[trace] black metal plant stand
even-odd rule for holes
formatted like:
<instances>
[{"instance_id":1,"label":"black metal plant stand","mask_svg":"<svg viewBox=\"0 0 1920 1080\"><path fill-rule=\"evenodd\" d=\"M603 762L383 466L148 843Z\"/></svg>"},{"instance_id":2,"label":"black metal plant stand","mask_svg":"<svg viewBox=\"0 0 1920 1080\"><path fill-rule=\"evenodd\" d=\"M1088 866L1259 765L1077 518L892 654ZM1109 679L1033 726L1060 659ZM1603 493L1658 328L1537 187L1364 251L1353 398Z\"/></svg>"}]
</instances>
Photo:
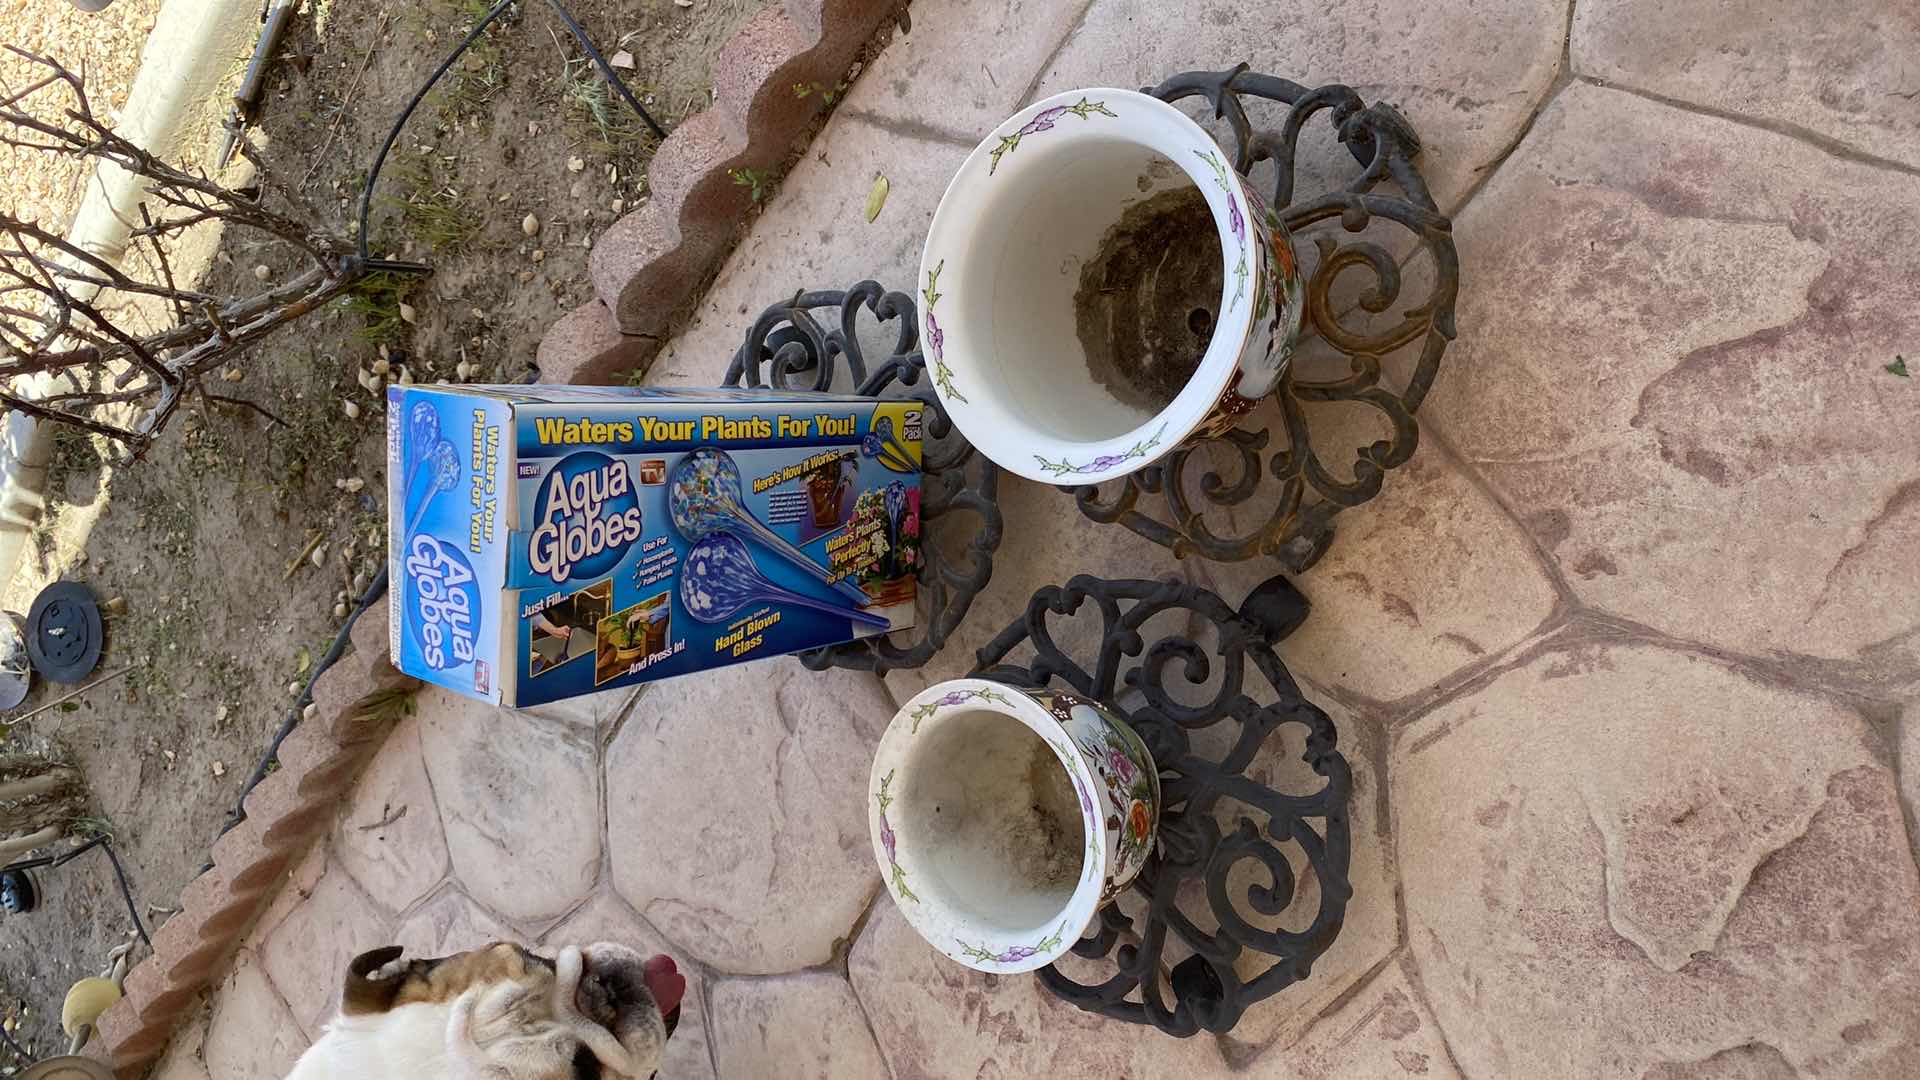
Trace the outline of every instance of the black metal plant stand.
<instances>
[{"instance_id":1,"label":"black metal plant stand","mask_svg":"<svg viewBox=\"0 0 1920 1080\"><path fill-rule=\"evenodd\" d=\"M1055 966L1040 971L1043 986L1082 1009L1182 1036L1231 1030L1249 1007L1304 978L1340 932L1349 897L1351 773L1328 715L1305 699L1273 649L1308 615L1309 603L1283 576L1267 580L1235 608L1212 592L1185 584L1082 576L1037 591L1023 616L976 653L980 674L1036 686L1057 681L1123 712L1151 749L1162 776L1163 806L1157 851L1130 889L1146 906L1137 922L1116 903L1102 910L1097 930L1073 948L1078 957L1111 962L1114 973L1098 983L1082 983ZM1401 297L1403 263L1380 242L1316 237L1319 259L1309 283L1303 337L1317 337L1350 361L1347 377L1317 382L1291 371L1275 391L1283 421L1279 449L1263 460L1273 432L1237 429L1177 448L1155 464L1107 486L1070 489L1087 519L1122 525L1174 552L1227 562L1273 555L1279 569L1298 574L1321 558L1333 539L1332 517L1379 494L1386 473L1410 459L1418 443L1417 413L1452 337L1459 273L1449 220L1439 212L1413 162L1420 141L1391 105L1367 106L1348 86L1307 87L1240 68L1180 75L1147 92L1168 101L1203 95L1232 129L1239 172L1271 159L1279 168L1272 203L1293 232L1336 217L1350 233L1382 220L1406 228L1431 260L1431 292L1385 331L1350 330L1332 298L1337 278L1363 267L1374 277L1356 305L1372 315L1391 310ZM928 542L919 576L930 614L905 646L880 637L802 654L807 667L885 671L920 667L945 645L989 581L1004 526L997 502L998 470L959 436L925 375L914 300L869 279L843 291L802 292L762 313L727 370L726 385L830 390L844 359L849 383L865 396L918 399L928 407L921 516L931 530L971 536L960 559L949 561ZM1392 436L1358 448L1349 481L1323 465L1309 438L1314 409L1341 401L1361 404L1385 416ZM1294 176L1297 141L1307 122L1323 111L1363 171L1344 188L1297 202ZM1224 447L1240 464L1231 480L1209 471L1198 486L1206 507L1236 507L1272 481L1282 496L1268 520L1234 536L1214 533L1181 481L1194 452ZM1263 748L1289 724L1305 730L1304 762L1323 782L1311 791L1280 792L1245 775ZM1091 603L1103 623L1093 655L1070 656L1049 629L1049 619L1072 616ZM1305 930L1268 929L1255 922L1287 912L1311 874L1319 904ZM1278 133L1255 133L1240 98L1245 95L1290 106ZM857 332L866 317L892 336L889 357L870 369ZM1418 342L1404 391L1381 384L1383 359ZM1140 627L1167 611L1183 613L1182 631L1146 642ZM1184 705L1169 681L1208 685L1218 671L1218 689L1204 704ZM1232 872L1250 862L1268 881L1232 895ZM1212 929L1196 920L1191 883L1197 884ZM1162 973L1168 949L1177 942L1192 952ZM1142 495L1162 498L1157 516ZM973 531L953 518L974 515ZM1227 747L1210 757L1201 744Z\"/></svg>"},{"instance_id":2,"label":"black metal plant stand","mask_svg":"<svg viewBox=\"0 0 1920 1080\"><path fill-rule=\"evenodd\" d=\"M1302 979L1339 934L1351 891L1348 804L1353 779L1328 714L1306 700L1273 649L1308 616L1309 603L1283 576L1258 586L1236 610L1210 591L1178 583L1081 577L1035 593L1025 615L978 652L979 674L1039 688L1056 680L1121 712L1149 747L1161 775L1162 802L1157 851L1130 888L1148 905L1139 926L1115 903L1101 909L1098 931L1073 947L1080 958L1111 959L1115 973L1098 984L1081 983L1054 965L1038 972L1043 986L1082 1009L1182 1036L1232 1029L1249 1006ZM1287 724L1305 728L1304 762L1324 781L1316 790L1282 793L1245 775L1264 746ZM1096 654L1079 658L1058 647L1047 625L1051 616L1071 616L1091 601L1104 627ZM1319 902L1310 925L1301 931L1262 928L1251 919L1287 912L1306 873L1317 879ZM1168 610L1211 623L1212 647L1176 633L1146 643L1138 628ZM1183 885L1198 881L1217 930L1208 931L1181 908ZM1205 684L1217 668L1221 683L1210 701L1183 705L1168 683ZM1229 892L1233 869L1250 860L1264 869L1270 884L1254 884L1239 898ZM1195 737L1226 724L1226 750L1212 758L1195 747ZM1176 938L1193 951L1161 979L1162 957ZM1279 844L1295 843L1308 864L1297 871ZM1145 702L1132 709L1121 704L1120 689L1137 691ZM1028 644L1033 657L1018 666L1004 660ZM1245 979L1241 963L1272 959Z\"/></svg>"},{"instance_id":3,"label":"black metal plant stand","mask_svg":"<svg viewBox=\"0 0 1920 1080\"><path fill-rule=\"evenodd\" d=\"M1454 310L1460 274L1449 219L1439 211L1413 161L1421 145L1410 123L1389 104L1368 105L1348 86L1312 87L1249 71L1245 63L1227 72L1186 72L1144 92L1170 102L1203 95L1233 130L1236 170L1246 175L1261 161L1274 160L1278 175L1270 203L1296 238L1308 226L1337 217L1348 232L1358 233L1377 220L1408 229L1431 260L1433 281L1427 298L1406 307L1398 324L1370 333L1348 327L1332 296L1336 282L1348 269L1372 272L1372 287L1360 295L1358 307L1371 315L1389 311L1400 299L1403 265L1387 247L1367 239L1340 244L1317 236L1319 261L1307 285L1302 343L1316 337L1349 360L1349 375L1335 380L1311 380L1300 375L1296 363L1274 391L1284 422L1277 450L1263 462L1262 455L1275 440L1269 430L1234 429L1212 439L1191 441L1122 480L1071 489L1081 512L1092 521L1120 524L1182 557L1193 554L1222 562L1272 555L1286 571L1300 573L1317 562L1333 541L1333 516L1378 495L1386 472L1408 462L1419 443L1415 413L1432 385L1447 345L1455 336ZM1322 463L1310 436L1311 407L1338 402L1358 403L1382 414L1392 436L1356 449L1351 480L1343 480ZM1299 137L1310 121L1323 111L1363 171L1344 188L1297 201L1295 170ZM1204 509L1244 504L1269 479L1280 486L1280 499L1267 521L1234 535L1220 535L1206 523ZM1240 97L1247 96L1290 105L1278 133L1255 132ZM1201 506L1182 480L1195 453L1207 463L1218 448L1239 464L1227 477L1208 471L1200 483ZM1416 341L1421 347L1404 390L1396 391L1381 383L1383 359ZM1159 496L1160 512L1149 514L1144 496Z\"/></svg>"},{"instance_id":4,"label":"black metal plant stand","mask_svg":"<svg viewBox=\"0 0 1920 1080\"><path fill-rule=\"evenodd\" d=\"M844 359L854 391L867 397L912 398L926 405L920 511L923 539L936 529L970 537L959 560L951 560L932 542L922 542L919 580L924 613L915 629L801 653L802 664L815 671L836 667L877 672L921 667L945 645L991 577L993 556L1001 541L1003 525L997 501L998 469L959 435L925 375L926 363L917 343L919 323L912 298L868 280L843 291L801 292L789 301L771 307L756 320L728 368L724 385L822 391L832 389L840 360ZM870 372L858 334L862 310L896 335L890 356ZM890 639L909 634L915 639L904 648ZM813 313L829 312L831 327ZM965 523L963 515L971 515L978 524Z\"/></svg>"}]
</instances>

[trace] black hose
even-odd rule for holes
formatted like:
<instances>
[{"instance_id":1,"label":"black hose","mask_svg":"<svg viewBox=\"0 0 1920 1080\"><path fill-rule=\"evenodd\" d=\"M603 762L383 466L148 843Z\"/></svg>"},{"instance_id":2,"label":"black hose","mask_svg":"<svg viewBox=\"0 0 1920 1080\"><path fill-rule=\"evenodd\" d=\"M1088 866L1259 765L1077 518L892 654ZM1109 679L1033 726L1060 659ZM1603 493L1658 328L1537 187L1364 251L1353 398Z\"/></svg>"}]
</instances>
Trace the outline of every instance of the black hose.
<instances>
[{"instance_id":1,"label":"black hose","mask_svg":"<svg viewBox=\"0 0 1920 1080\"><path fill-rule=\"evenodd\" d=\"M15 862L0 868L0 872L23 871L43 867L58 868L97 847L105 850L112 865L118 887L140 939L151 949L152 942L141 918L127 876L108 835L101 834L77 847L56 856L47 856Z\"/></svg>"},{"instance_id":2,"label":"black hose","mask_svg":"<svg viewBox=\"0 0 1920 1080\"><path fill-rule=\"evenodd\" d=\"M434 71L407 104L389 131L377 153L362 191L358 212L357 254L362 261L370 258L368 241L371 199L386 158L408 120L437 82L496 19L500 17L517 0L499 0Z\"/></svg>"},{"instance_id":3,"label":"black hose","mask_svg":"<svg viewBox=\"0 0 1920 1080\"><path fill-rule=\"evenodd\" d=\"M387 134L374 160L361 193L358 212L356 252L362 265L370 261L369 236L372 195L387 157L409 119L434 86L475 41L518 0L500 0L473 27L412 97ZM600 73L645 123L655 137L664 140L668 134L647 111L597 49L583 28L559 0L546 0Z\"/></svg>"},{"instance_id":4,"label":"black hose","mask_svg":"<svg viewBox=\"0 0 1920 1080\"><path fill-rule=\"evenodd\" d=\"M668 134L649 114L611 67L602 57L581 26L559 0L547 0L548 4L560 18L603 76L639 116L658 139L664 141Z\"/></svg>"},{"instance_id":5,"label":"black hose","mask_svg":"<svg viewBox=\"0 0 1920 1080\"><path fill-rule=\"evenodd\" d=\"M344 652L350 641L352 631L359 618L388 591L389 571L383 566L356 603L325 653L313 666L304 685L243 788L234 807L218 835L223 836L246 820L245 800L271 771L284 741L300 723L306 706L312 701L312 689L316 681ZM209 863L201 870L211 869L213 863Z\"/></svg>"}]
</instances>

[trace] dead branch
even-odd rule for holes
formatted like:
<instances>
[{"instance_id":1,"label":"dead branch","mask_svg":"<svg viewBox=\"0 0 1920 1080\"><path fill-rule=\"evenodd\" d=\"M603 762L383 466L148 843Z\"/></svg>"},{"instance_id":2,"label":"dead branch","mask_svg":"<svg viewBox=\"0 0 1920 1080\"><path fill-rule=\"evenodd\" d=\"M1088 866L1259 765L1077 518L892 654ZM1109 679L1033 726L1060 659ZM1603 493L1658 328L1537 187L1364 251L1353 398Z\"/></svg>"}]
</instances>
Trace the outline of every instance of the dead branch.
<instances>
[{"instance_id":1,"label":"dead branch","mask_svg":"<svg viewBox=\"0 0 1920 1080\"><path fill-rule=\"evenodd\" d=\"M269 164L251 144L241 152L254 167L253 183L245 189L227 188L196 167L168 163L116 133L93 112L81 78L55 60L7 45L38 71L22 89L0 95L0 143L60 155L98 170L120 169L133 176L155 209L140 205L124 259L113 260L0 209L0 406L104 436L134 459L145 453L188 393L255 410L278 424L280 418L255 403L208 393L200 380L243 359L255 345L346 293L364 274L350 241L315 224L315 213L295 191L277 189ZM248 232L297 255L306 266L281 284L252 295L221 295L187 286L169 248L183 233L211 224Z\"/></svg>"}]
</instances>

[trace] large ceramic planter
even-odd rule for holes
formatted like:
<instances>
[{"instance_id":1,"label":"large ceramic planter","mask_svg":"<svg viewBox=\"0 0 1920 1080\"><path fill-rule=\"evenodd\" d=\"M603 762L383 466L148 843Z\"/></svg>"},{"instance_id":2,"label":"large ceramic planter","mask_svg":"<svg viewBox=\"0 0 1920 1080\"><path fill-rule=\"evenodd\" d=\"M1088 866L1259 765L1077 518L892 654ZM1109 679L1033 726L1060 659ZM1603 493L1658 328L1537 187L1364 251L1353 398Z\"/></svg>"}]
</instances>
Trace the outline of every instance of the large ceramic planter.
<instances>
[{"instance_id":1,"label":"large ceramic planter","mask_svg":"<svg viewBox=\"0 0 1920 1080\"><path fill-rule=\"evenodd\" d=\"M1098 910L1137 876L1153 849L1160 804L1159 778L1146 746L1124 722L1101 705L1066 692L1026 690L973 677L939 683L916 695L897 713L879 744L867 796L874 853L890 892L911 926L944 954L973 969L1004 973L1029 971L1046 965L1073 947Z\"/></svg>"},{"instance_id":2,"label":"large ceramic planter","mask_svg":"<svg viewBox=\"0 0 1920 1080\"><path fill-rule=\"evenodd\" d=\"M1005 470L1058 486L1096 483L1141 469L1190 438L1216 432L1274 388L1289 362L1304 310L1304 287L1287 230L1233 169L1230 155L1184 113L1150 96L1116 89L1083 89L1050 97L1015 114L978 146L953 179L933 219L920 268L924 347L939 398L968 441Z\"/></svg>"}]
</instances>

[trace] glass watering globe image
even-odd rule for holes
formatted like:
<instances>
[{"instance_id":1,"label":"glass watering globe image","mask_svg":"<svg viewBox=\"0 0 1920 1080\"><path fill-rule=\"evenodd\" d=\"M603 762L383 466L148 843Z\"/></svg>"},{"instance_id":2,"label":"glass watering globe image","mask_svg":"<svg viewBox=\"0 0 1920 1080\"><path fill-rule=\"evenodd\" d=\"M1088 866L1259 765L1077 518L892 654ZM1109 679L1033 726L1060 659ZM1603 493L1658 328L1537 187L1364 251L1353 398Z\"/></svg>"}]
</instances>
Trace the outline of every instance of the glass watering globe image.
<instances>
[{"instance_id":1,"label":"glass watering globe image","mask_svg":"<svg viewBox=\"0 0 1920 1080\"><path fill-rule=\"evenodd\" d=\"M407 521L407 537L420 528L420 519L426 516L426 508L434 504L434 496L454 489L461 481L461 456L453 449L453 445L443 438L413 465L413 471L407 475L407 500L413 500L413 491L419 484L421 467L432 467L432 472L427 475L426 492ZM432 419L432 411L428 411L428 419ZM438 430L438 422L433 428Z\"/></svg>"},{"instance_id":2,"label":"glass watering globe image","mask_svg":"<svg viewBox=\"0 0 1920 1080\"><path fill-rule=\"evenodd\" d=\"M853 582L833 580L825 569L748 512L740 500L743 486L738 466L727 452L710 448L699 448L686 455L675 466L669 480L669 509L675 527L686 540L696 544L713 534L725 530L740 530L752 536L757 542L858 605L867 606L873 599Z\"/></svg>"},{"instance_id":3,"label":"glass watering globe image","mask_svg":"<svg viewBox=\"0 0 1920 1080\"><path fill-rule=\"evenodd\" d=\"M681 566L680 593L682 604L692 617L704 623L722 623L750 605L777 602L846 618L860 626L878 630L890 629L890 620L867 612L808 597L774 585L760 571L744 541L732 531L724 529L707 535L688 552Z\"/></svg>"},{"instance_id":4,"label":"glass watering globe image","mask_svg":"<svg viewBox=\"0 0 1920 1080\"><path fill-rule=\"evenodd\" d=\"M862 438L862 452L864 456L880 460L883 465L896 471L911 471L916 467L910 454L895 436L891 418L882 416L875 419L874 430Z\"/></svg>"}]
</instances>

